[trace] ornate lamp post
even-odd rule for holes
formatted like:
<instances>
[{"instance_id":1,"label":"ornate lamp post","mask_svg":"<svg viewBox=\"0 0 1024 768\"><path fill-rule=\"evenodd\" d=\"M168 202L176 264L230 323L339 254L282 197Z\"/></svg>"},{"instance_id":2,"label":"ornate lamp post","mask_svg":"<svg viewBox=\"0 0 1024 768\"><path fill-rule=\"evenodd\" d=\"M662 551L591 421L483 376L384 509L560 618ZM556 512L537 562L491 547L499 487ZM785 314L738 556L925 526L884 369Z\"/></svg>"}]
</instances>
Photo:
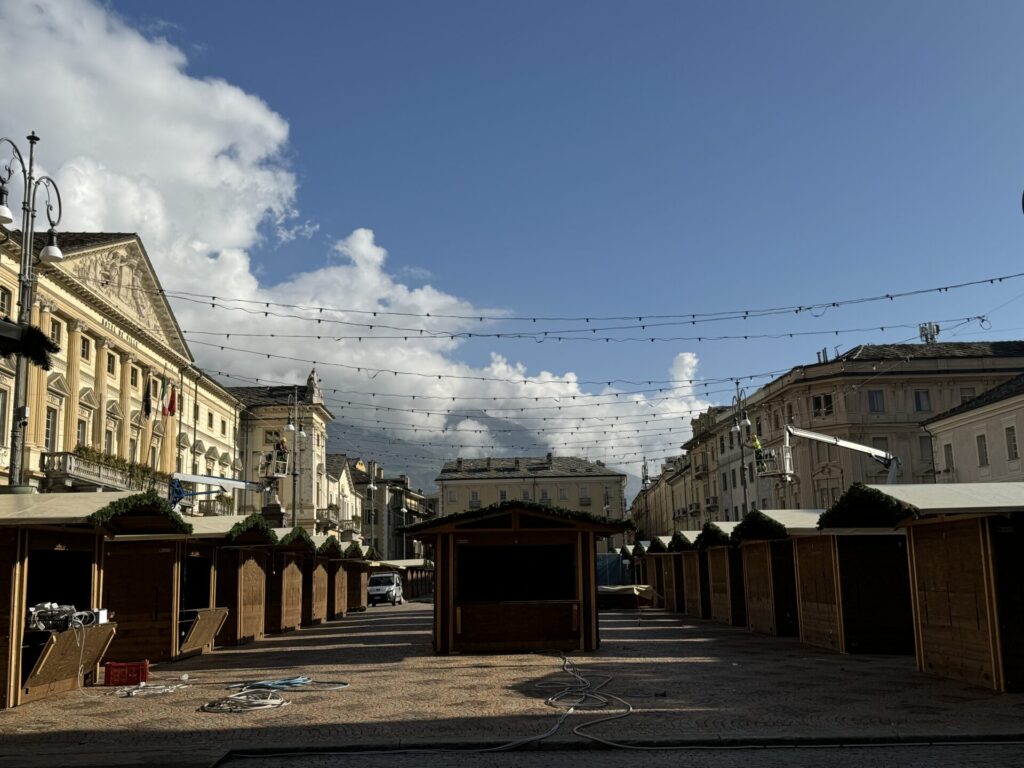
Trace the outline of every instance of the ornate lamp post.
<instances>
[{"instance_id":1,"label":"ornate lamp post","mask_svg":"<svg viewBox=\"0 0 1024 768\"><path fill-rule=\"evenodd\" d=\"M748 496L747 487L748 481L747 468L745 462L743 437L741 426L749 429L751 425L745 406L745 390L740 388L738 381L736 387L737 391L733 398L734 422L730 432L736 433L739 444L741 457L741 483L743 490L744 506L742 511L745 516L748 511Z\"/></svg>"},{"instance_id":2,"label":"ornate lamp post","mask_svg":"<svg viewBox=\"0 0 1024 768\"><path fill-rule=\"evenodd\" d=\"M306 436L299 418L299 401L296 386L293 394L288 396L288 403L292 410L292 415L286 427L286 431L295 433L295 444L292 450L292 527L297 527L298 495L300 470L299 440Z\"/></svg>"},{"instance_id":3,"label":"ornate lamp post","mask_svg":"<svg viewBox=\"0 0 1024 768\"><path fill-rule=\"evenodd\" d=\"M57 244L56 229L63 214L59 190L55 182L48 176L35 177L34 149L40 138L33 132L26 138L29 143L28 164L14 142L6 137L0 138L0 144L10 145L12 156L0 171L0 225L12 224L15 218L7 205L8 183L14 174L14 162L18 164L22 175L24 196L22 205L21 250L17 322L23 328L28 326L35 290L35 279L33 273L35 259L33 242L37 195L41 187L46 190L46 214L49 224L47 245L39 252L38 261L44 264L57 263L64 257ZM14 396L14 415L11 432L11 458L9 472L9 484L24 486L24 430L29 418L27 398L28 359L20 353L16 361Z\"/></svg>"}]
</instances>

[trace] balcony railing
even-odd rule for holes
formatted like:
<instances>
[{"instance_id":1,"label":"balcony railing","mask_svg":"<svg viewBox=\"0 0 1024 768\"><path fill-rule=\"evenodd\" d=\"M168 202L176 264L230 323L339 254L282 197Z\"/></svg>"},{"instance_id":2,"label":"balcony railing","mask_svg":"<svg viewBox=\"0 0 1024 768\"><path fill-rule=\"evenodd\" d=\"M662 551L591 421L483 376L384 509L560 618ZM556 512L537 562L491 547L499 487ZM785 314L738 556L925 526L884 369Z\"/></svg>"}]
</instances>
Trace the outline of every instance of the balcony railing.
<instances>
[{"instance_id":1,"label":"balcony railing","mask_svg":"<svg viewBox=\"0 0 1024 768\"><path fill-rule=\"evenodd\" d=\"M481 502L478 500L470 500L468 505L471 510L479 509L481 506Z\"/></svg>"},{"instance_id":2,"label":"balcony railing","mask_svg":"<svg viewBox=\"0 0 1024 768\"><path fill-rule=\"evenodd\" d=\"M707 474L708 470L707 464L703 462L694 462L693 466L695 477L701 477Z\"/></svg>"},{"instance_id":3,"label":"balcony railing","mask_svg":"<svg viewBox=\"0 0 1024 768\"><path fill-rule=\"evenodd\" d=\"M67 487L82 486L92 486L122 490L143 491L152 489L160 496L166 499L169 495L168 482L139 474L138 472L109 466L91 459L86 459L70 452L42 453L41 470L45 473L48 484Z\"/></svg>"},{"instance_id":4,"label":"balcony railing","mask_svg":"<svg viewBox=\"0 0 1024 768\"><path fill-rule=\"evenodd\" d=\"M234 515L235 512L233 503L214 499L200 499L197 504L197 510L199 515L207 516L224 515Z\"/></svg>"},{"instance_id":5,"label":"balcony railing","mask_svg":"<svg viewBox=\"0 0 1024 768\"><path fill-rule=\"evenodd\" d=\"M580 506L591 506L591 497L580 497L578 501Z\"/></svg>"},{"instance_id":6,"label":"balcony railing","mask_svg":"<svg viewBox=\"0 0 1024 768\"><path fill-rule=\"evenodd\" d=\"M705 506L709 509L717 509L718 505L718 496L708 496L705 501Z\"/></svg>"}]
</instances>

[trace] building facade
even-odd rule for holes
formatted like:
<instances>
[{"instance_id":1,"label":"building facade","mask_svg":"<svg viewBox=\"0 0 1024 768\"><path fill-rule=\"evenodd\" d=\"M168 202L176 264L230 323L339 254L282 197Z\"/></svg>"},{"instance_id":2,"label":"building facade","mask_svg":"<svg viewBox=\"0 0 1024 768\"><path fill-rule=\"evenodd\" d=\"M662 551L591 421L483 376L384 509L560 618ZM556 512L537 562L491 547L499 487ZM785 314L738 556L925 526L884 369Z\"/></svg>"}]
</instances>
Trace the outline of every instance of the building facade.
<instances>
[{"instance_id":1,"label":"building facade","mask_svg":"<svg viewBox=\"0 0 1024 768\"><path fill-rule=\"evenodd\" d=\"M925 422L924 427L931 439L938 482L953 483L1010 481L1019 482L1024 481L1019 435L1024 427L1024 376L1017 376Z\"/></svg>"}]
</instances>

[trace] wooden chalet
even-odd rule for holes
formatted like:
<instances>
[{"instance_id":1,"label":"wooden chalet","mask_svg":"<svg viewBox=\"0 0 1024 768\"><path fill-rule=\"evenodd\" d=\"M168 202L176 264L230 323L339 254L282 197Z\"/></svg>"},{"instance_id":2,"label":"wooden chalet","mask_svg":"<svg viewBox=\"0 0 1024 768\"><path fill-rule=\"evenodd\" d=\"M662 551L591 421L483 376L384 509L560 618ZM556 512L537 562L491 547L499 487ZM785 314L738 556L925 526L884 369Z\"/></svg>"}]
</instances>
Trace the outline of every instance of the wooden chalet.
<instances>
[{"instance_id":1,"label":"wooden chalet","mask_svg":"<svg viewBox=\"0 0 1024 768\"><path fill-rule=\"evenodd\" d=\"M342 545L334 535L317 535L312 538L317 545L317 554L324 559L327 577L326 586L326 620L334 620L342 618L347 613L348 598L347 573L342 564L343 552Z\"/></svg>"},{"instance_id":2,"label":"wooden chalet","mask_svg":"<svg viewBox=\"0 0 1024 768\"><path fill-rule=\"evenodd\" d=\"M496 652L524 652L550 648L591 651L599 646L596 598L596 539L624 531L625 523L527 502L507 502L422 522L405 529L411 534L434 547L437 579L434 606L434 646L437 653L473 651Z\"/></svg>"},{"instance_id":3,"label":"wooden chalet","mask_svg":"<svg viewBox=\"0 0 1024 768\"><path fill-rule=\"evenodd\" d=\"M645 569L649 575L650 583L654 590L653 607L667 609L675 603L674 556L670 551L671 537L667 536L654 536L651 540L644 557Z\"/></svg>"},{"instance_id":4,"label":"wooden chalet","mask_svg":"<svg viewBox=\"0 0 1024 768\"><path fill-rule=\"evenodd\" d=\"M103 602L117 622L118 630L108 653L110 661L163 661L179 659L212 649L214 638L227 617L227 608L216 606L216 543L210 538L194 538L192 526L173 511L167 501L152 492L116 501L94 516L114 538L106 543L104 555Z\"/></svg>"},{"instance_id":5,"label":"wooden chalet","mask_svg":"<svg viewBox=\"0 0 1024 768\"><path fill-rule=\"evenodd\" d=\"M801 642L845 653L911 654L914 649L914 639L906 536L893 528L897 518L882 520L872 514L873 501L864 497L864 485L853 484L819 520L820 529L817 535L793 536L794 555Z\"/></svg>"},{"instance_id":6,"label":"wooden chalet","mask_svg":"<svg viewBox=\"0 0 1024 768\"><path fill-rule=\"evenodd\" d=\"M341 564L346 573L347 592L347 611L367 611L368 601L368 579L371 563L375 559L376 554L371 547L365 547L356 542L352 542L345 550Z\"/></svg>"},{"instance_id":7,"label":"wooden chalet","mask_svg":"<svg viewBox=\"0 0 1024 768\"><path fill-rule=\"evenodd\" d=\"M309 556L315 555L316 546L308 532L301 527L273 529L279 540L271 554L271 570L268 576L267 585L265 631L269 634L277 634L297 629L302 624L304 569Z\"/></svg>"},{"instance_id":8,"label":"wooden chalet","mask_svg":"<svg viewBox=\"0 0 1024 768\"><path fill-rule=\"evenodd\" d=\"M750 515L760 515L769 522L759 530L741 524L733 531L733 537L739 541L743 562L743 580L748 628L756 632L778 636L799 636L799 622L792 537L817 534L817 523L822 510L761 510Z\"/></svg>"},{"instance_id":9,"label":"wooden chalet","mask_svg":"<svg viewBox=\"0 0 1024 768\"><path fill-rule=\"evenodd\" d=\"M689 616L708 619L713 617L710 567L710 560L707 546L697 546L698 539L704 531L682 531L677 534L693 548L680 552L682 564L682 578L684 594L683 603L684 613ZM714 524L726 537L735 526L736 522L719 521ZM728 577L728 572L719 579L719 589L723 589Z\"/></svg>"},{"instance_id":10,"label":"wooden chalet","mask_svg":"<svg viewBox=\"0 0 1024 768\"><path fill-rule=\"evenodd\" d=\"M114 622L64 631L32 630L27 627L29 608L43 602L72 605L81 610L104 607L102 600L104 572L104 528L92 518L100 510L134 495L123 493L8 494L0 496L0 709L13 707L97 681L99 665L118 629Z\"/></svg>"},{"instance_id":11,"label":"wooden chalet","mask_svg":"<svg viewBox=\"0 0 1024 768\"><path fill-rule=\"evenodd\" d=\"M302 562L302 574L303 578L301 626L316 626L328 619L328 576L329 556L326 552L320 553L320 543L314 540L315 549L311 552L305 553Z\"/></svg>"},{"instance_id":12,"label":"wooden chalet","mask_svg":"<svg viewBox=\"0 0 1024 768\"><path fill-rule=\"evenodd\" d=\"M873 486L868 487L901 505L910 517L905 523L909 548L914 640L918 670L1004 692L1024 692L1024 482L982 483Z\"/></svg>"},{"instance_id":13,"label":"wooden chalet","mask_svg":"<svg viewBox=\"0 0 1024 768\"><path fill-rule=\"evenodd\" d=\"M239 645L262 639L265 635L267 584L274 546L278 543L277 534L261 514L255 513L243 519L233 517L196 519L195 525L198 529L204 521L216 522L219 527L230 525L217 547L216 604L227 609L227 617L216 637L216 645Z\"/></svg>"}]
</instances>

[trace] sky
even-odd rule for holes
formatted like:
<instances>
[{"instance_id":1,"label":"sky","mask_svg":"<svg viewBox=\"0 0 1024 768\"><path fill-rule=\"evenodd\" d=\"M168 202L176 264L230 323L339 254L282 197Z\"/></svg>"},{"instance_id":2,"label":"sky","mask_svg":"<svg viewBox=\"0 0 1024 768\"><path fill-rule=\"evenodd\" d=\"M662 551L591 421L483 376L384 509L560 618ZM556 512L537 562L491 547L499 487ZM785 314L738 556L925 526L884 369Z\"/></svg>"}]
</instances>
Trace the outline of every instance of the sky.
<instances>
[{"instance_id":1,"label":"sky","mask_svg":"<svg viewBox=\"0 0 1024 768\"><path fill-rule=\"evenodd\" d=\"M816 350L916 339L919 322L940 321L945 341L1024 338L1020 313L1024 279L815 311L679 325L681 316L811 304L929 288L1024 272L1021 265L1024 110L1018 82L1020 3L600 2L271 3L259 1L166 3L0 0L0 61L32 63L5 69L0 135L40 134L39 159L58 180L65 202L65 230L139 231L165 289L274 304L273 315L253 313L257 304L171 300L199 365L233 375L223 383L303 381L314 359L340 419L331 447L427 477L444 457L554 451L601 458L636 475L642 456L665 457L687 437L690 417L710 403L730 403L736 378L749 392L768 379L743 377L815 361ZM645 381L674 382L670 391L599 398L596 394L657 388Z\"/></svg>"}]
</instances>

